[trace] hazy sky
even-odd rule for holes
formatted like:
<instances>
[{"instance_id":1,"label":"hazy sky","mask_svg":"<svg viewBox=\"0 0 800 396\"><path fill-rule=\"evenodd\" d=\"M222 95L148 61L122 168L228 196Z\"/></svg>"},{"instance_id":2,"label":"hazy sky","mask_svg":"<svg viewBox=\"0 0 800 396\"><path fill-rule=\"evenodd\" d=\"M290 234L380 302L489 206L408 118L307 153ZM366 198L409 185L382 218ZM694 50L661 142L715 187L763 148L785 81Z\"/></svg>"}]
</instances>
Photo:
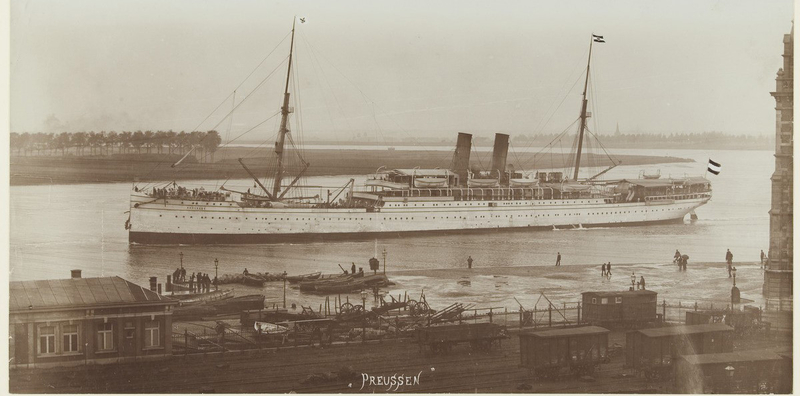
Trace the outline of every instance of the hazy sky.
<instances>
[{"instance_id":1,"label":"hazy sky","mask_svg":"<svg viewBox=\"0 0 800 396\"><path fill-rule=\"evenodd\" d=\"M792 0L744 1L406 1L356 2L330 1L130 1L88 0L50 1L32 0L11 2L11 123L13 131L192 130L222 102L222 106L199 129L217 128L226 136L237 136L277 112L280 106L293 15L305 17L307 22L296 27L296 83L306 137L343 139L362 133L371 138L413 135L454 139L455 132L530 134L561 132L577 118L580 106L581 71L585 68L591 32L604 35L607 43L595 44L592 65L592 131L612 134L618 122L622 132L679 132L774 133L774 77L782 62L782 37L792 29ZM225 99L273 48L274 52L236 92L237 104L274 69L272 77L235 112L232 126L223 116L232 108L232 98ZM272 118L242 139L267 141L277 129L277 118Z\"/></svg>"}]
</instances>

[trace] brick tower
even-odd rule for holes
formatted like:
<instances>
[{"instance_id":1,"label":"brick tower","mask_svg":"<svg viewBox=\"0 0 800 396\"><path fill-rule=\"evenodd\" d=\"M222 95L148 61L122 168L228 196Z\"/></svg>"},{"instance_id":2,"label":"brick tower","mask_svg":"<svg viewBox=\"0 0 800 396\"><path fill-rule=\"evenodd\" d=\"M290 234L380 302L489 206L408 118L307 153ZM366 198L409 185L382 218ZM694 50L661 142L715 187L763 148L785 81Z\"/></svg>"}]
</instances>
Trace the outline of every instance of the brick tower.
<instances>
[{"instance_id":1,"label":"brick tower","mask_svg":"<svg viewBox=\"0 0 800 396\"><path fill-rule=\"evenodd\" d=\"M783 67L777 71L775 92L770 93L776 100L776 137L775 170L772 176L772 194L770 214L770 229L769 260L764 276L763 292L766 299L765 314L776 330L792 330L793 248L793 27L792 33L784 35Z\"/></svg>"}]
</instances>

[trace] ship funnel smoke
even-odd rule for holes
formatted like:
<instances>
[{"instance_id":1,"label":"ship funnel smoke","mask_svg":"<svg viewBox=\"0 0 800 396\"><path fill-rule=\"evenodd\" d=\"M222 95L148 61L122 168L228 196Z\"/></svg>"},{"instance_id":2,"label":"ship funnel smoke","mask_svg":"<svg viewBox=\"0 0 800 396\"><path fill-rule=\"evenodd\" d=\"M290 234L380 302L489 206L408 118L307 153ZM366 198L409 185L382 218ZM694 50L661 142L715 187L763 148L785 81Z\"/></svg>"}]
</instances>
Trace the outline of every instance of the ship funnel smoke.
<instances>
[{"instance_id":1,"label":"ship funnel smoke","mask_svg":"<svg viewBox=\"0 0 800 396\"><path fill-rule=\"evenodd\" d=\"M508 180L506 173L506 163L509 144L509 135L500 133L496 133L495 138L492 158L491 169L492 176L499 174L500 183L506 183Z\"/></svg>"},{"instance_id":2,"label":"ship funnel smoke","mask_svg":"<svg viewBox=\"0 0 800 396\"><path fill-rule=\"evenodd\" d=\"M467 186L469 162L470 158L472 135L467 133L459 133L458 136L456 148L453 159L453 170L458 176L458 186Z\"/></svg>"}]
</instances>

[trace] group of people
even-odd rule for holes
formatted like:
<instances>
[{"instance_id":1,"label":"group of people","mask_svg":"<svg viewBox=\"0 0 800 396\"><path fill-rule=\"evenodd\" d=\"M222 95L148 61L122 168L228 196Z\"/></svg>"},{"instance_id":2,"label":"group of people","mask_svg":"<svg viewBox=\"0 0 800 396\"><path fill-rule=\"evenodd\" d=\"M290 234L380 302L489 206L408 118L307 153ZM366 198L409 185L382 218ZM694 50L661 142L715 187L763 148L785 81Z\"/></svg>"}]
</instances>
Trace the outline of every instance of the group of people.
<instances>
[{"instance_id":1,"label":"group of people","mask_svg":"<svg viewBox=\"0 0 800 396\"><path fill-rule=\"evenodd\" d=\"M194 282L195 274L193 273L189 280L189 285L190 291L198 293L205 293L210 292L211 287L212 283L216 285L216 278L213 282L208 273L197 273L196 278Z\"/></svg>"},{"instance_id":2,"label":"group of people","mask_svg":"<svg viewBox=\"0 0 800 396\"><path fill-rule=\"evenodd\" d=\"M602 263L601 276L609 277L612 275L611 270L611 262L607 262L609 263Z\"/></svg>"},{"instance_id":3,"label":"group of people","mask_svg":"<svg viewBox=\"0 0 800 396\"><path fill-rule=\"evenodd\" d=\"M207 273L192 273L188 279L188 286L191 293L199 293L210 292L211 286L217 284L216 276L213 281ZM179 266L173 273L173 282L178 283L187 283L185 268Z\"/></svg>"},{"instance_id":4,"label":"group of people","mask_svg":"<svg viewBox=\"0 0 800 396\"><path fill-rule=\"evenodd\" d=\"M356 273L356 267L355 263L352 263L351 270L351 274L355 275ZM358 274L362 275L363 277L363 267L359 267L358 270ZM345 272L346 274L346 269Z\"/></svg>"},{"instance_id":5,"label":"group of people","mask_svg":"<svg viewBox=\"0 0 800 396\"><path fill-rule=\"evenodd\" d=\"M680 271L681 270L686 270L688 262L689 256L687 255L683 255L678 251L680 250L676 249L673 262L677 264Z\"/></svg>"},{"instance_id":6,"label":"group of people","mask_svg":"<svg viewBox=\"0 0 800 396\"><path fill-rule=\"evenodd\" d=\"M178 267L174 272L172 278L173 278L173 282L178 283L185 282L186 270L182 267Z\"/></svg>"},{"instance_id":7,"label":"group of people","mask_svg":"<svg viewBox=\"0 0 800 396\"><path fill-rule=\"evenodd\" d=\"M203 187L192 189L191 190L173 183L171 187L159 188L152 188L149 195L154 198L166 198L189 199L197 199L205 201L224 201L229 194L215 191L206 191Z\"/></svg>"}]
</instances>

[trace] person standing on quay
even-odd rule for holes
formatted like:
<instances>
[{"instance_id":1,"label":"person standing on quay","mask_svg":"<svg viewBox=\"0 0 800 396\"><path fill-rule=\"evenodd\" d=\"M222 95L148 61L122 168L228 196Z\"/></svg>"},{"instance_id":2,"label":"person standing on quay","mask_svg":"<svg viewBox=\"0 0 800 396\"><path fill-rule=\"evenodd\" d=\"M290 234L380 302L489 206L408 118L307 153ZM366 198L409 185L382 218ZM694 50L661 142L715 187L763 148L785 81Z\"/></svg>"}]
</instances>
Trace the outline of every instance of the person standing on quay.
<instances>
[{"instance_id":1,"label":"person standing on quay","mask_svg":"<svg viewBox=\"0 0 800 396\"><path fill-rule=\"evenodd\" d=\"M468 268L471 269L472 269L472 266L473 260L471 256L469 256L467 260L468 264Z\"/></svg>"},{"instance_id":2,"label":"person standing on quay","mask_svg":"<svg viewBox=\"0 0 800 396\"><path fill-rule=\"evenodd\" d=\"M611 262L608 262L606 266L606 274L607 276L611 276Z\"/></svg>"},{"instance_id":3,"label":"person standing on quay","mask_svg":"<svg viewBox=\"0 0 800 396\"><path fill-rule=\"evenodd\" d=\"M762 265L763 266L766 256L762 249L760 252L760 261Z\"/></svg>"},{"instance_id":4,"label":"person standing on quay","mask_svg":"<svg viewBox=\"0 0 800 396\"><path fill-rule=\"evenodd\" d=\"M601 276L606 276L606 263L603 263L602 265L601 272Z\"/></svg>"},{"instance_id":5,"label":"person standing on quay","mask_svg":"<svg viewBox=\"0 0 800 396\"><path fill-rule=\"evenodd\" d=\"M194 281L195 275L193 272L189 280L189 288L191 293L195 292L194 291Z\"/></svg>"},{"instance_id":6,"label":"person standing on quay","mask_svg":"<svg viewBox=\"0 0 800 396\"><path fill-rule=\"evenodd\" d=\"M559 266L561 265L561 256L560 252L558 252L557 257L556 264L554 265Z\"/></svg>"},{"instance_id":7,"label":"person standing on quay","mask_svg":"<svg viewBox=\"0 0 800 396\"><path fill-rule=\"evenodd\" d=\"M726 256L727 268L729 275L729 279L732 275L731 274L733 255L728 248L727 250Z\"/></svg>"}]
</instances>

